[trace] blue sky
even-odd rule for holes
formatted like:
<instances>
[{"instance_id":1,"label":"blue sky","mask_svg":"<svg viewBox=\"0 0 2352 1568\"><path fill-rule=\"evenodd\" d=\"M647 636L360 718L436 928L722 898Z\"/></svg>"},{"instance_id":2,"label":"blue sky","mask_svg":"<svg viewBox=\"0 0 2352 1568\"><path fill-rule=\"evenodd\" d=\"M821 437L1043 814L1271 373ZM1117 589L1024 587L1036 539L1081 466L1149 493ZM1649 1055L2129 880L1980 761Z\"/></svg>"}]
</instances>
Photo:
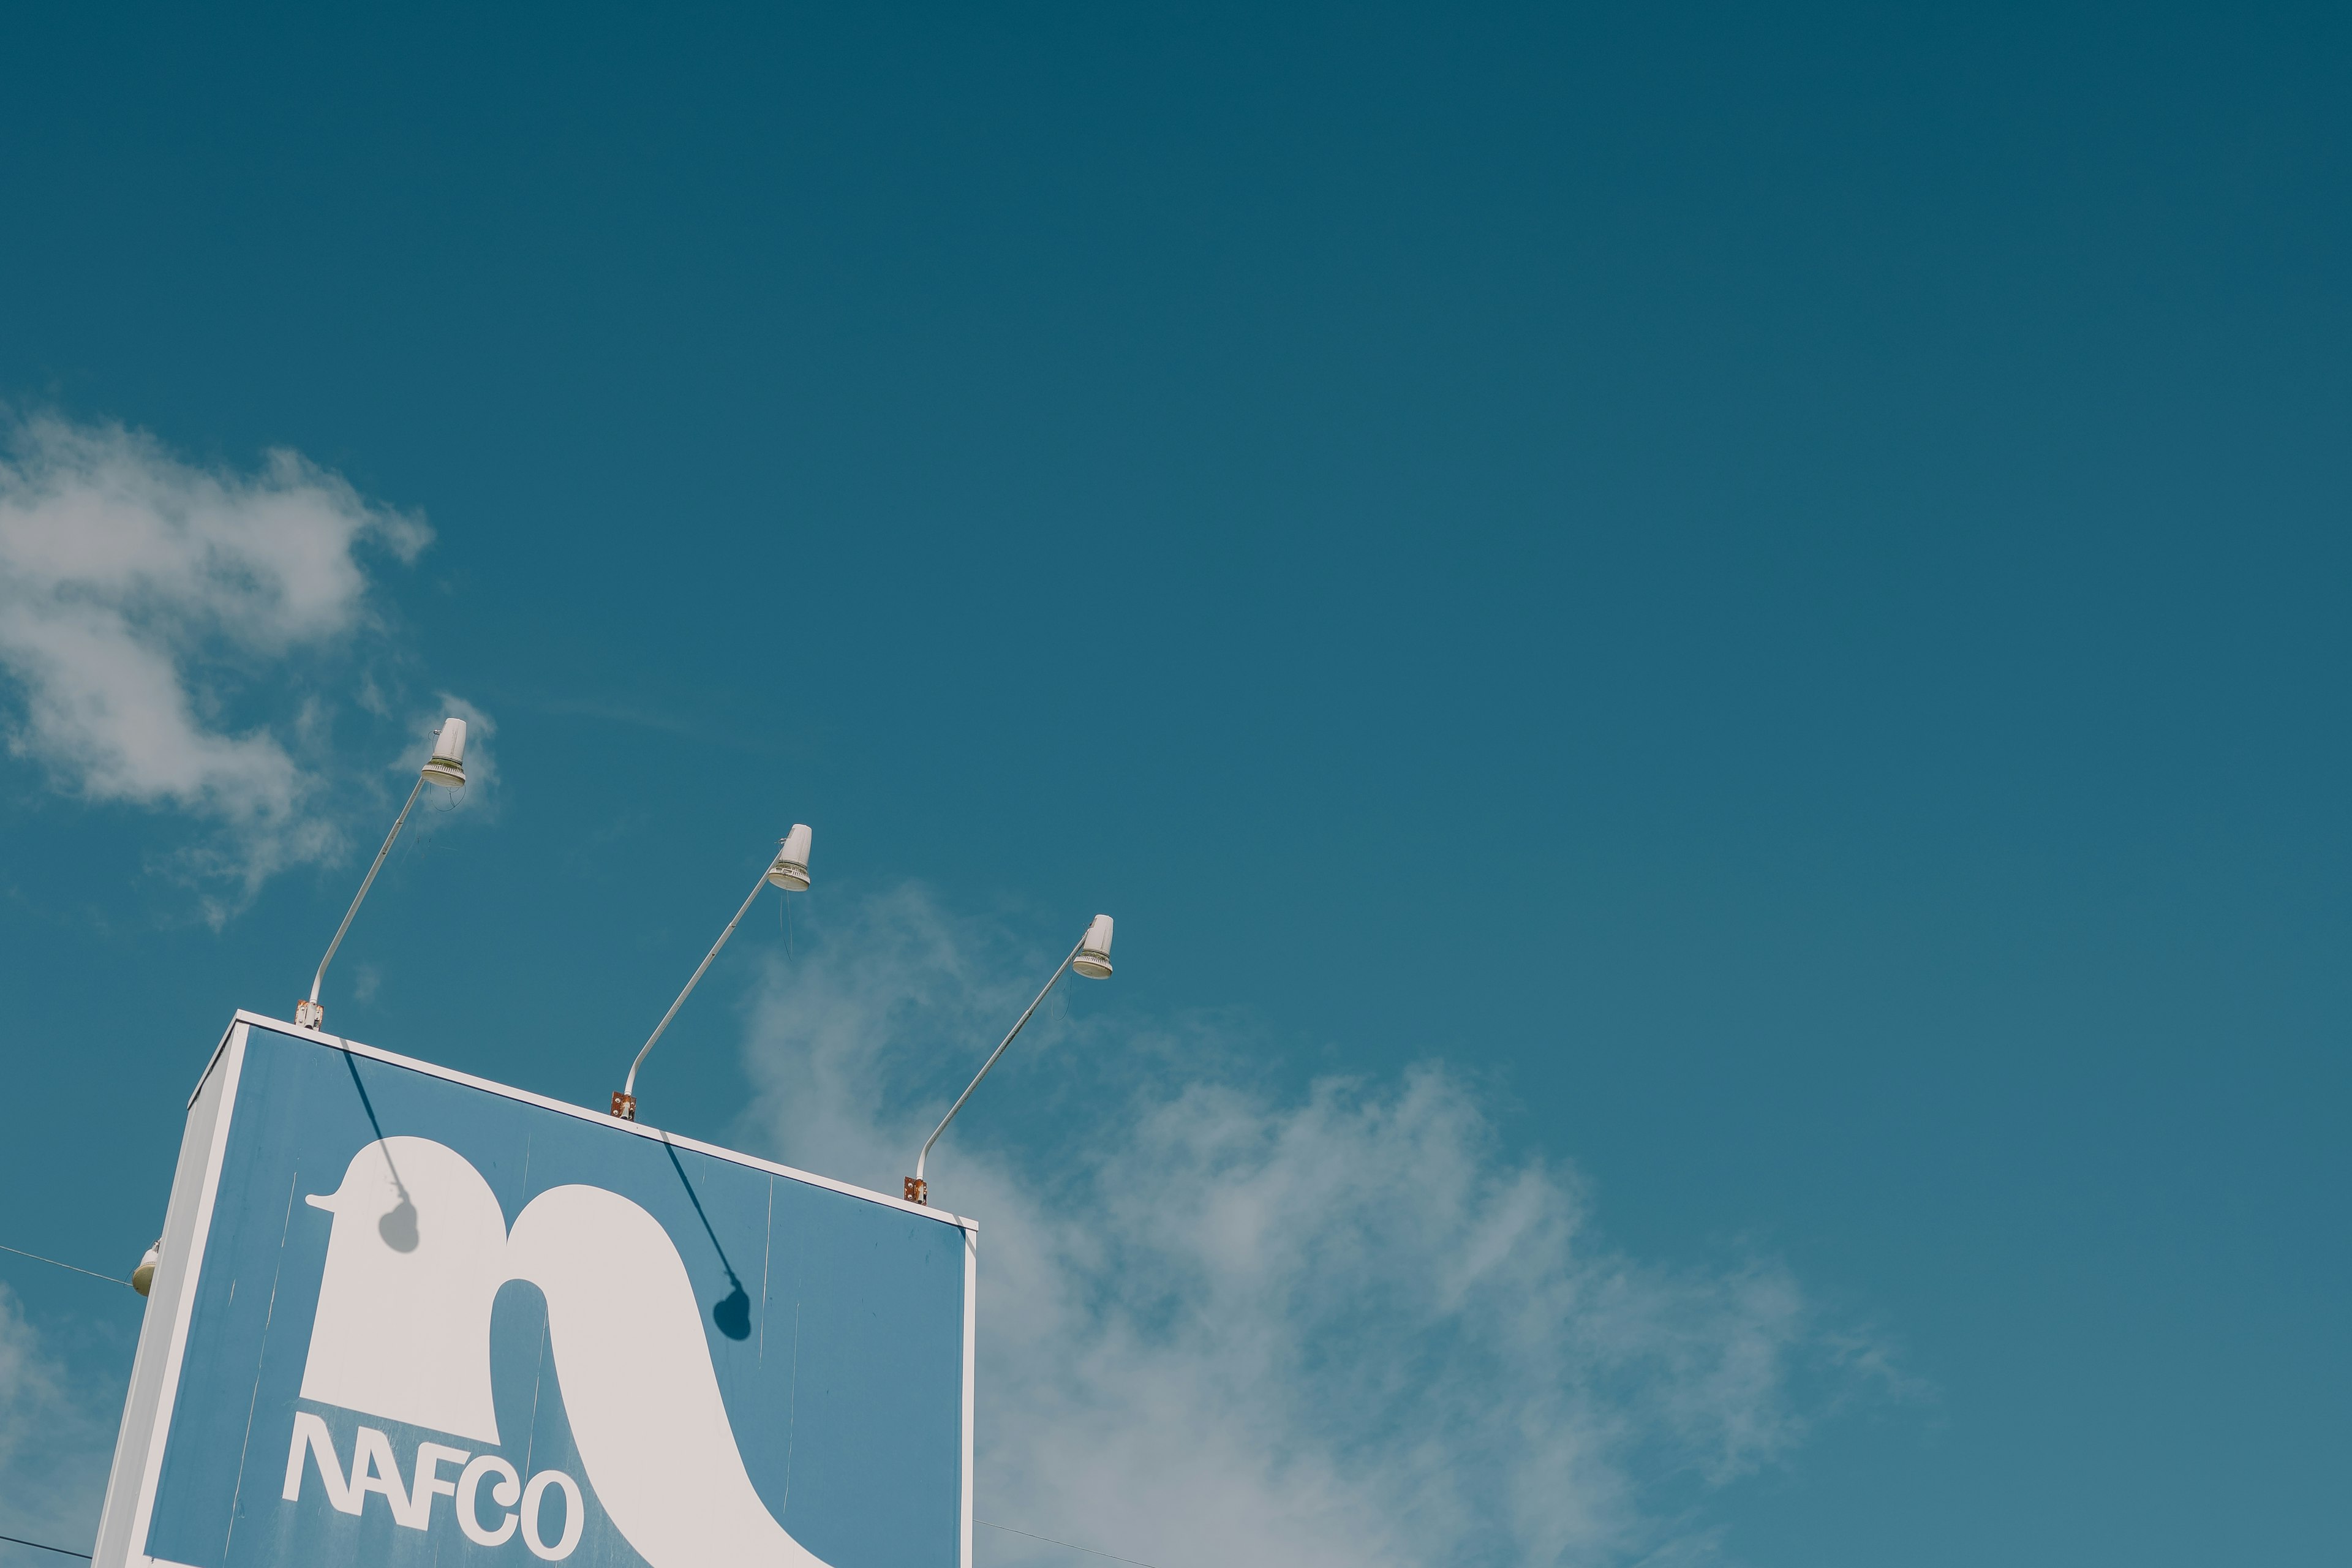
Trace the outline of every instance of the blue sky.
<instances>
[{"instance_id":1,"label":"blue sky","mask_svg":"<svg viewBox=\"0 0 2352 1568\"><path fill-rule=\"evenodd\" d=\"M789 823L815 826L815 889L756 910L647 1068L646 1119L881 1186L1092 912L1118 917L1118 976L1063 997L942 1147L935 1187L990 1228L981 1516L1146 1561L1846 1563L2320 1562L2339 1546L2345 1409L2346 631L2352 28L2338 10L2155 9L1085 10L641 15L613 11L25 15L0 56L0 973L14 1013L0 1244L125 1271L158 1227L185 1091L234 1006L289 1015L442 712L477 719L477 780L457 809L414 824L328 981L330 1026L368 1042L598 1104ZM0 1533L88 1532L138 1313L128 1292L0 1254ZM1090 1561L983 1531L983 1563Z\"/></svg>"}]
</instances>

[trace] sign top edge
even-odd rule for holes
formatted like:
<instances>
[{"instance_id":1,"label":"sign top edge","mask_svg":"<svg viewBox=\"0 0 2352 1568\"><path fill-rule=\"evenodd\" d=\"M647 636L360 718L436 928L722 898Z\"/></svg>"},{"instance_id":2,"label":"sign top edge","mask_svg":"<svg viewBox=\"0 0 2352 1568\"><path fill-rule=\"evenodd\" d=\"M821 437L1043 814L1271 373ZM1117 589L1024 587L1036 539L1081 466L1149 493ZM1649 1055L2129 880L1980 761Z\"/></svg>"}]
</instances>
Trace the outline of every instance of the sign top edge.
<instances>
[{"instance_id":1,"label":"sign top edge","mask_svg":"<svg viewBox=\"0 0 2352 1568\"><path fill-rule=\"evenodd\" d=\"M978 1221L737 1151L373 1046L240 1008L234 1013L228 1034L240 1025L257 1026L325 1048L340 1050L664 1143L887 1206L977 1234ZM206 1069L206 1077L220 1055L217 1047ZM229 1043L225 1034L220 1048Z\"/></svg>"}]
</instances>

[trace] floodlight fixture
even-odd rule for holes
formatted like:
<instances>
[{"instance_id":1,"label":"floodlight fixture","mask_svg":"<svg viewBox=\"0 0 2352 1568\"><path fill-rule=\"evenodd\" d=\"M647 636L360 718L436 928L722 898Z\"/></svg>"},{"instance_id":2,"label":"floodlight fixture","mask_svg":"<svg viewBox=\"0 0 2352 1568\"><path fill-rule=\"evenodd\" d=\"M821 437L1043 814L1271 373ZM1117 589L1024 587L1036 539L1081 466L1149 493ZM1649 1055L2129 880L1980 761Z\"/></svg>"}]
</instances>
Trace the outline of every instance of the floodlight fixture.
<instances>
[{"instance_id":1,"label":"floodlight fixture","mask_svg":"<svg viewBox=\"0 0 2352 1568\"><path fill-rule=\"evenodd\" d=\"M812 884L808 866L813 831L808 826L795 824L783 840L777 857L765 875L766 880L786 891L806 891Z\"/></svg>"},{"instance_id":2,"label":"floodlight fixture","mask_svg":"<svg viewBox=\"0 0 2352 1568\"><path fill-rule=\"evenodd\" d=\"M1098 914L1094 918L1071 963L1072 969L1081 976L1093 979L1108 978L1114 973L1109 956L1113 934L1113 919L1107 914Z\"/></svg>"},{"instance_id":3,"label":"floodlight fixture","mask_svg":"<svg viewBox=\"0 0 2352 1568\"><path fill-rule=\"evenodd\" d=\"M805 891L810 886L809 861L813 834L809 825L794 823L749 894L632 1062L623 1088L612 1094L611 1115L625 1120L636 1121L637 1100L634 1091L635 1077L645 1059L764 887L771 884L787 891Z\"/></svg>"},{"instance_id":4,"label":"floodlight fixture","mask_svg":"<svg viewBox=\"0 0 2352 1568\"><path fill-rule=\"evenodd\" d=\"M425 784L428 782L444 788L457 788L466 784L463 763L467 731L467 721L454 716L446 718L437 734L431 753L391 830L378 852L317 970L308 1000L296 1004L295 1022L299 1027L314 1030L322 1028L324 1014L318 997L325 973Z\"/></svg>"},{"instance_id":5,"label":"floodlight fixture","mask_svg":"<svg viewBox=\"0 0 2352 1568\"><path fill-rule=\"evenodd\" d=\"M130 1280L131 1287L143 1298L150 1295L153 1276L160 1261L161 1237L148 1248L132 1272Z\"/></svg>"},{"instance_id":6,"label":"floodlight fixture","mask_svg":"<svg viewBox=\"0 0 2352 1568\"><path fill-rule=\"evenodd\" d=\"M928 1185L924 1173L929 1152L1039 1006L1065 970L1074 969L1085 978L1108 978L1112 972L1109 955L1113 928L1112 917L1097 913L1083 935L950 1108L919 1152L915 1174L904 1179L904 1197L912 1204L928 1205Z\"/></svg>"},{"instance_id":7,"label":"floodlight fixture","mask_svg":"<svg viewBox=\"0 0 2352 1568\"><path fill-rule=\"evenodd\" d=\"M467 783L463 767L463 758L467 738L467 722L462 718L446 718L436 738L432 754L421 773L425 779L443 787L461 787Z\"/></svg>"}]
</instances>

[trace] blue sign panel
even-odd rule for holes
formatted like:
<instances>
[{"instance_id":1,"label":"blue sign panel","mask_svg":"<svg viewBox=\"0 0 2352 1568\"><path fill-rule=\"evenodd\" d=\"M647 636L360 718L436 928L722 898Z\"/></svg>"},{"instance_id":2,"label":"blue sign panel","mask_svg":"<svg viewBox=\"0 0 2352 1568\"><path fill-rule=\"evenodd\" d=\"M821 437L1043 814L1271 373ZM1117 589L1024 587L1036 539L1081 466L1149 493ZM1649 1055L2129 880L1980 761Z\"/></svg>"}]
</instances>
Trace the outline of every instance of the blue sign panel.
<instances>
[{"instance_id":1,"label":"blue sign panel","mask_svg":"<svg viewBox=\"0 0 2352 1568\"><path fill-rule=\"evenodd\" d=\"M403 1568L772 1564L791 1568L968 1567L973 1234L966 1221L305 1031L239 1016L194 1103L100 1537L99 1563L223 1568L310 1568L329 1563Z\"/></svg>"}]
</instances>

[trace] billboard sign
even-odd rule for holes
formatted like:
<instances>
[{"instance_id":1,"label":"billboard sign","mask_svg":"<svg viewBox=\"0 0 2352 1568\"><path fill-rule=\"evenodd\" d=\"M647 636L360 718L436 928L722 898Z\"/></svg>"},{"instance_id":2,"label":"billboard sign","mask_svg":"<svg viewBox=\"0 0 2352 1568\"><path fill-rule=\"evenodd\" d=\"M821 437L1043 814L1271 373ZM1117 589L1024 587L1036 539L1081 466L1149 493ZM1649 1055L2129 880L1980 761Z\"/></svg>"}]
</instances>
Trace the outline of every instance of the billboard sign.
<instances>
[{"instance_id":1,"label":"billboard sign","mask_svg":"<svg viewBox=\"0 0 2352 1568\"><path fill-rule=\"evenodd\" d=\"M784 1568L970 1567L971 1415L976 1227L957 1217L250 1014L238 1013L193 1099L99 1535L98 1568L311 1568L325 1563L401 1568L772 1564Z\"/></svg>"}]
</instances>

